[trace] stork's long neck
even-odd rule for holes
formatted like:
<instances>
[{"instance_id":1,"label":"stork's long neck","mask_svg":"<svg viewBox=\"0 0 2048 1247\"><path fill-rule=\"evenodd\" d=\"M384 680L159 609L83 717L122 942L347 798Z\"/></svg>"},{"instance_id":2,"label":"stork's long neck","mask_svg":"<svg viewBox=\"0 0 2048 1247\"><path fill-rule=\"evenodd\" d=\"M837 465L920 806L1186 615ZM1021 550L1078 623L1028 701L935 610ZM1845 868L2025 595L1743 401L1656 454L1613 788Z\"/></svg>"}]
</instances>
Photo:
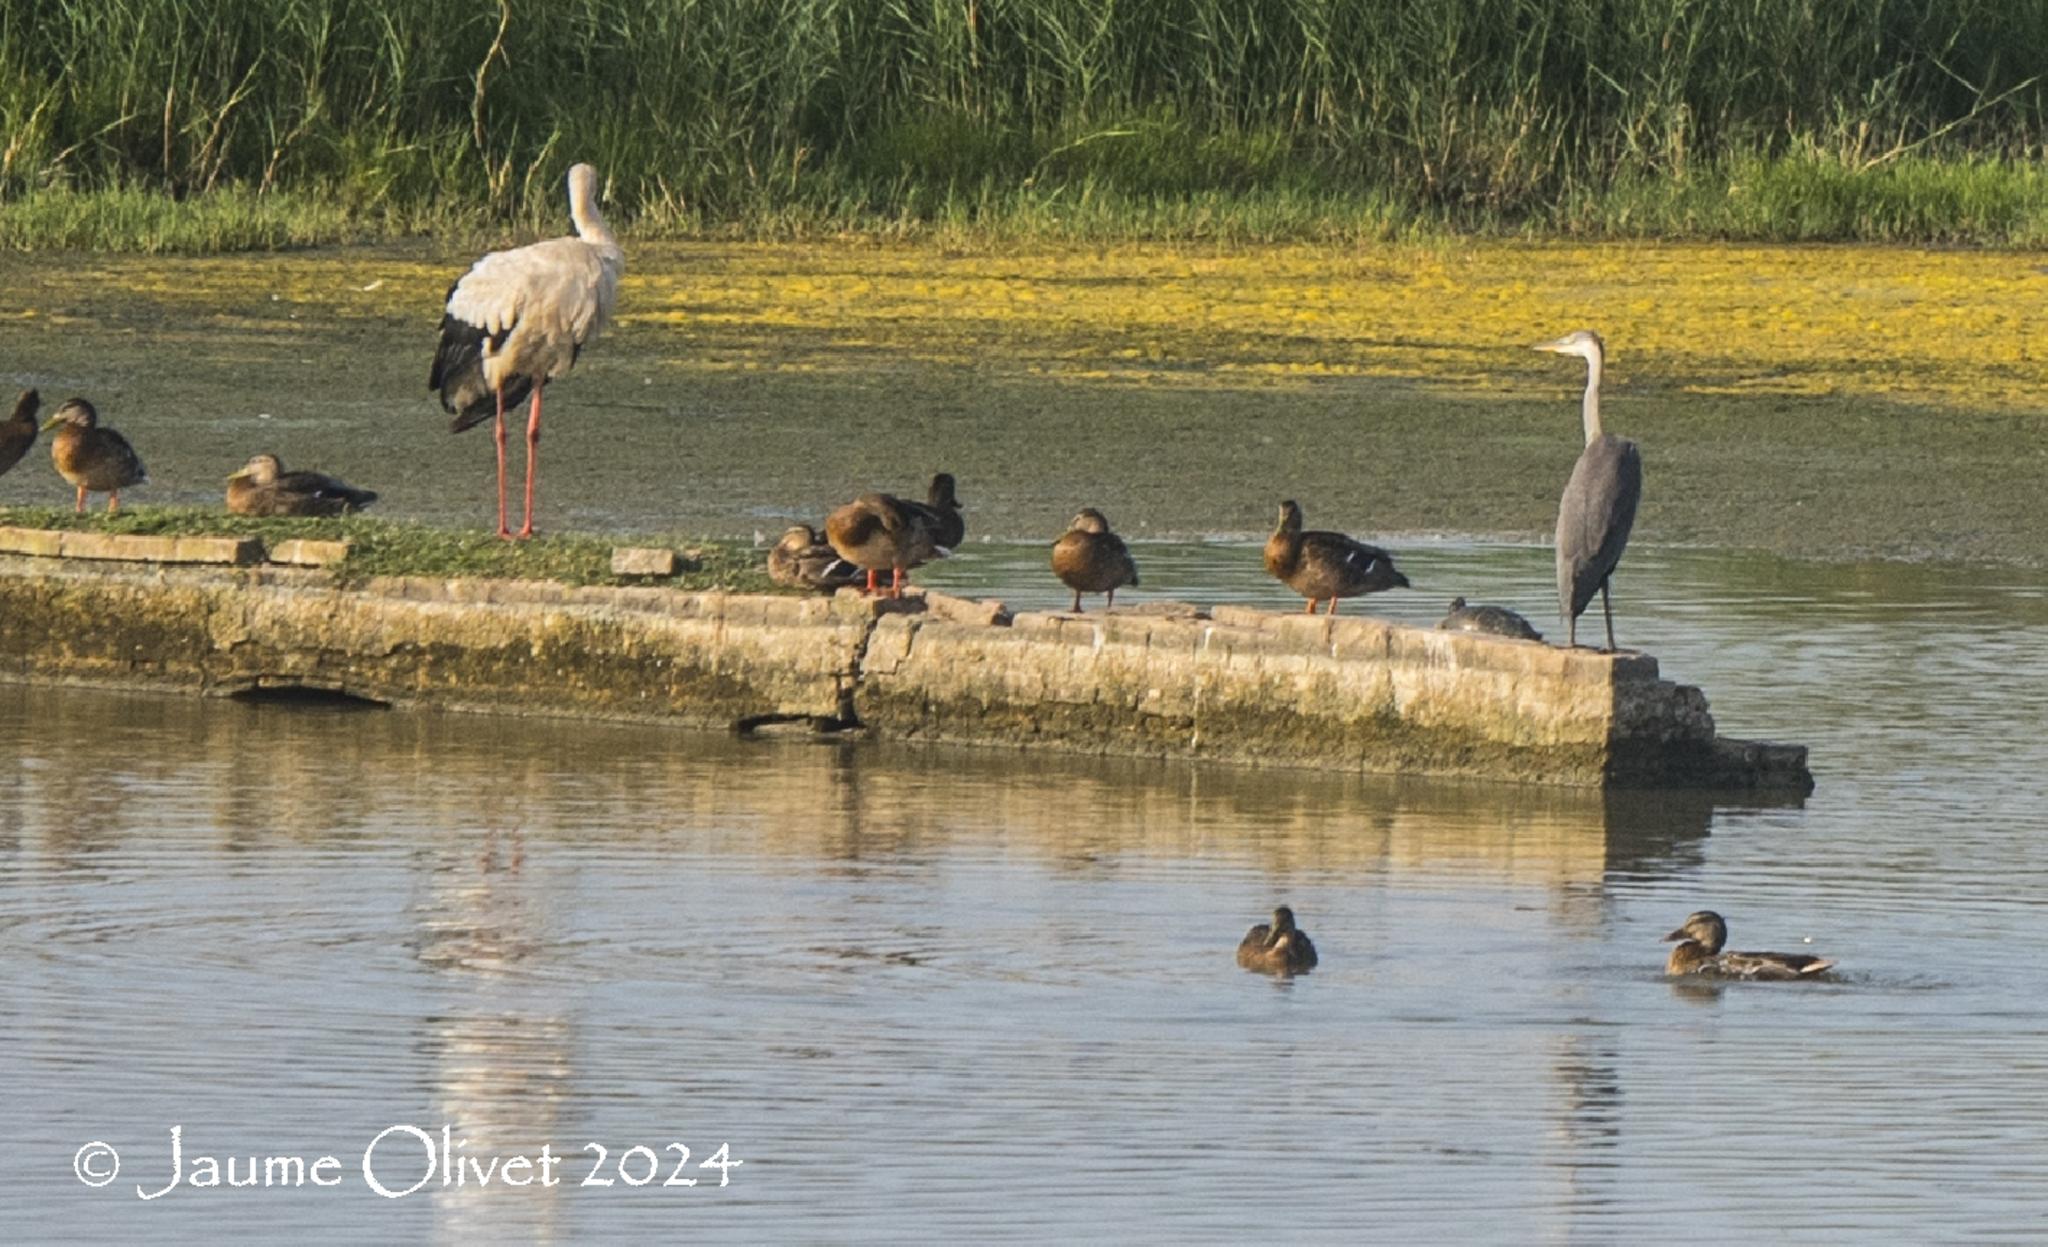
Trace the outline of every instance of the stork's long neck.
<instances>
[{"instance_id":1,"label":"stork's long neck","mask_svg":"<svg viewBox=\"0 0 2048 1247\"><path fill-rule=\"evenodd\" d=\"M1604 356L1597 349L1586 355L1588 368L1587 379L1582 404L1582 408L1585 442L1590 445L1601 437L1603 432L1600 411L1600 389Z\"/></svg>"},{"instance_id":2,"label":"stork's long neck","mask_svg":"<svg viewBox=\"0 0 2048 1247\"><path fill-rule=\"evenodd\" d=\"M579 237L583 240L598 246L618 249L618 241L594 201L580 200L572 203L572 219Z\"/></svg>"}]
</instances>

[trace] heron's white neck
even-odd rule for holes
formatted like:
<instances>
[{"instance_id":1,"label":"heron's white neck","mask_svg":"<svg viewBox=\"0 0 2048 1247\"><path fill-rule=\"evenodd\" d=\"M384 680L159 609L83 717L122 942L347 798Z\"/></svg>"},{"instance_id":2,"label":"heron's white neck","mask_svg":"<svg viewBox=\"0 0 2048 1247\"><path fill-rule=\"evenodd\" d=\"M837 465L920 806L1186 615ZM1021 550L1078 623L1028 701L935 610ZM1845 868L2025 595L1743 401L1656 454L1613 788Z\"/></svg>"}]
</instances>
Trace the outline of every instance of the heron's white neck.
<instances>
[{"instance_id":1,"label":"heron's white neck","mask_svg":"<svg viewBox=\"0 0 2048 1247\"><path fill-rule=\"evenodd\" d=\"M1582 405L1585 442L1589 445L1600 438L1603 432L1599 406L1603 361L1602 354L1596 349L1586 355L1588 370Z\"/></svg>"}]
</instances>

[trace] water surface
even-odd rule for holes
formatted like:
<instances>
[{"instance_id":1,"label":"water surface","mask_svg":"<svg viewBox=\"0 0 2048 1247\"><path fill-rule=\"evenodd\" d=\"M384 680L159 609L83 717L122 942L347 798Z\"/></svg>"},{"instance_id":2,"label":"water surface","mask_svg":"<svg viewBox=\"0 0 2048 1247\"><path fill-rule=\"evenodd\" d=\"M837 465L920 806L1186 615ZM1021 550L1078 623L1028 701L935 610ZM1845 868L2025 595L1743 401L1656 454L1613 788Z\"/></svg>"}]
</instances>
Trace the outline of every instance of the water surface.
<instances>
[{"instance_id":1,"label":"water surface","mask_svg":"<svg viewBox=\"0 0 2048 1247\"><path fill-rule=\"evenodd\" d=\"M2048 829L2048 580L2036 574L1903 565L1820 566L1654 548L1631 552L1620 586L1621 639L1658 653L1667 675L1706 686L1724 731L1810 743L1819 790L1802 804L1677 793L1615 794L965 751L761 742L638 727L260 705L0 686L0 955L1 1217L27 1242L216 1242L225 1224L264 1241L890 1240L1486 1238L1630 1242L1675 1235L1836 1241L2036 1238L2048 1201L2048 1045L2037 951L2048 938L2039 845ZM435 1187L387 1201L363 1186L361 1152L385 1127L450 1125L466 1156L567 1155L558 1187ZM1549 631L1546 550L1412 541L1400 553L1419 590L1374 599L1375 613L1428 621L1453 593L1520 606ZM1738 946L1824 952L1842 963L1832 983L1695 988L1663 981L1661 935L1703 905L1727 915ZM1140 546L1148 596L1287 604L1244 545ZM189 1153L336 1155L340 1187L172 1191L160 1199L174 1123ZM1029 606L1059 603L1039 546L977 545L924 580ZM1278 983L1234 969L1236 938L1278 898L1293 903L1324 955L1315 974ZM586 1188L590 1140L663 1158L655 1184ZM73 1153L91 1139L120 1149L121 1178L92 1190L72 1176ZM724 1189L695 1163L723 1143L743 1162ZM662 1187L685 1144L700 1186ZM394 1149L392 1184L417 1175Z\"/></svg>"}]
</instances>

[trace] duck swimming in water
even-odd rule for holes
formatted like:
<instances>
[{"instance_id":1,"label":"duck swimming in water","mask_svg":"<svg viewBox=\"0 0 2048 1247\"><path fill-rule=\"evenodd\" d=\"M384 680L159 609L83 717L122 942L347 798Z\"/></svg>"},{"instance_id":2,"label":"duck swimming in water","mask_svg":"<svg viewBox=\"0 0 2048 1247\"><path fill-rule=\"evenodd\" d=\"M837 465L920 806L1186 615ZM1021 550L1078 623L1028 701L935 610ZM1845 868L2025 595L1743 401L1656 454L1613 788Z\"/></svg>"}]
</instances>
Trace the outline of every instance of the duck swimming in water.
<instances>
[{"instance_id":1,"label":"duck swimming in water","mask_svg":"<svg viewBox=\"0 0 2048 1247\"><path fill-rule=\"evenodd\" d=\"M1307 934L1296 926L1294 914L1290 907L1282 905L1274 911L1272 924L1254 924L1237 949L1237 964L1244 969L1287 976L1316 967L1318 960L1314 946Z\"/></svg>"},{"instance_id":2,"label":"duck swimming in water","mask_svg":"<svg viewBox=\"0 0 2048 1247\"><path fill-rule=\"evenodd\" d=\"M1672 976L1693 974L1755 980L1795 980L1820 974L1836 964L1830 959L1807 955L1766 952L1722 951L1728 934L1724 919L1714 911L1696 911L1678 928L1663 938L1667 941L1679 941L1667 961L1666 974Z\"/></svg>"}]
</instances>

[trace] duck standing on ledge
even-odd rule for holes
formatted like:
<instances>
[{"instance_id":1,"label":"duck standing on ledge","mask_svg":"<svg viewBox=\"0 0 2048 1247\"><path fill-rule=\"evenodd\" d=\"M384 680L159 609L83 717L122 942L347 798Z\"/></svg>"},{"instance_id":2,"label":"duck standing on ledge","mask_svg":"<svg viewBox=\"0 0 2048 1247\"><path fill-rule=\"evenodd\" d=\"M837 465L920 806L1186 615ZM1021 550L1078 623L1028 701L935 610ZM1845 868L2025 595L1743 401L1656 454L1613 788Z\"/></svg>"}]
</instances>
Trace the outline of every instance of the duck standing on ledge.
<instances>
[{"instance_id":1,"label":"duck standing on ledge","mask_svg":"<svg viewBox=\"0 0 2048 1247\"><path fill-rule=\"evenodd\" d=\"M448 291L439 343L428 381L453 419L450 430L458 433L494 417L498 480L498 536L509 539L533 534L534 496L543 389L548 382L568 371L611 316L624 263L623 251L597 206L597 176L593 166L578 163L567 174L574 234L482 256ZM508 527L505 410L530 395L523 525L516 535Z\"/></svg>"},{"instance_id":2,"label":"duck standing on ledge","mask_svg":"<svg viewBox=\"0 0 2048 1247\"><path fill-rule=\"evenodd\" d=\"M1669 977L1690 974L1756 980L1796 980L1820 974L1836 964L1830 959L1807 955L1766 952L1722 951L1727 937L1726 923L1716 911L1696 911L1677 929L1663 937L1667 941L1679 941L1668 958L1666 972Z\"/></svg>"},{"instance_id":3,"label":"duck standing on ledge","mask_svg":"<svg viewBox=\"0 0 2048 1247\"><path fill-rule=\"evenodd\" d=\"M227 477L226 506L231 513L248 516L332 516L358 511L376 501L378 494L314 471L284 471L280 460L270 453L254 455L243 468Z\"/></svg>"},{"instance_id":4,"label":"duck standing on ledge","mask_svg":"<svg viewBox=\"0 0 2048 1247\"><path fill-rule=\"evenodd\" d=\"M1604 363L1604 340L1592 330L1581 330L1532 349L1581 357L1587 361L1587 380L1581 404L1585 444L1562 495L1556 531L1556 571L1561 614L1568 630L1567 646L1576 648L1576 623L1596 591L1601 595L1606 622L1608 652L1615 650L1609 582L1628 541L1642 492L1642 462L1635 442L1603 432L1600 411L1600 388Z\"/></svg>"},{"instance_id":5,"label":"duck standing on ledge","mask_svg":"<svg viewBox=\"0 0 2048 1247\"><path fill-rule=\"evenodd\" d=\"M840 557L810 525L792 525L768 552L767 569L772 582L790 587L814 589L829 593L859 580L861 570Z\"/></svg>"},{"instance_id":6,"label":"duck standing on ledge","mask_svg":"<svg viewBox=\"0 0 2048 1247\"><path fill-rule=\"evenodd\" d=\"M35 418L40 406L39 392L35 389L28 389L21 392L10 417L0 424L0 475L4 475L22 459L33 445L40 430Z\"/></svg>"},{"instance_id":7,"label":"duck standing on ledge","mask_svg":"<svg viewBox=\"0 0 2048 1247\"><path fill-rule=\"evenodd\" d=\"M113 428L99 426L96 408L82 397L67 400L42 427L44 431L57 430L52 442L52 459L58 473L76 489L76 512L83 515L90 492L109 493L108 514L119 512L119 490L147 482L144 465L126 439Z\"/></svg>"},{"instance_id":8,"label":"duck standing on ledge","mask_svg":"<svg viewBox=\"0 0 2048 1247\"><path fill-rule=\"evenodd\" d=\"M1084 592L1108 594L1104 610L1113 608L1114 594L1118 587L1139 584L1138 571L1125 543L1112 532L1103 514L1094 508L1084 508L1070 522L1068 531L1059 538L1052 549L1051 566L1058 578L1074 591L1073 612L1082 613L1081 597Z\"/></svg>"},{"instance_id":9,"label":"duck standing on ledge","mask_svg":"<svg viewBox=\"0 0 2048 1247\"><path fill-rule=\"evenodd\" d=\"M877 573L885 568L892 572L891 596L899 598L909 570L952 552L937 539L944 522L940 512L927 505L879 493L868 493L834 510L826 519L826 539L839 556L866 572L866 592L877 594Z\"/></svg>"},{"instance_id":10,"label":"duck standing on ledge","mask_svg":"<svg viewBox=\"0 0 2048 1247\"><path fill-rule=\"evenodd\" d=\"M957 550L964 540L965 533L964 516L956 492L956 480L950 473L941 472L934 475L928 489L926 506L936 517L935 537L937 544L950 551Z\"/></svg>"},{"instance_id":11,"label":"duck standing on ledge","mask_svg":"<svg viewBox=\"0 0 2048 1247\"><path fill-rule=\"evenodd\" d=\"M1319 600L1329 599L1328 615L1335 615L1337 599L1411 585L1407 578L1396 569L1388 552L1333 531L1303 531L1303 513L1295 501L1280 503L1278 527L1264 547L1264 564L1267 572L1307 599L1307 613L1314 613Z\"/></svg>"},{"instance_id":12,"label":"duck standing on ledge","mask_svg":"<svg viewBox=\"0 0 2048 1247\"><path fill-rule=\"evenodd\" d=\"M1295 917L1290 907L1281 904L1274 912L1272 924L1255 924L1242 939L1237 951L1237 964L1244 969L1284 975L1306 972L1317 965L1318 959L1314 946L1307 934L1296 926Z\"/></svg>"}]
</instances>

